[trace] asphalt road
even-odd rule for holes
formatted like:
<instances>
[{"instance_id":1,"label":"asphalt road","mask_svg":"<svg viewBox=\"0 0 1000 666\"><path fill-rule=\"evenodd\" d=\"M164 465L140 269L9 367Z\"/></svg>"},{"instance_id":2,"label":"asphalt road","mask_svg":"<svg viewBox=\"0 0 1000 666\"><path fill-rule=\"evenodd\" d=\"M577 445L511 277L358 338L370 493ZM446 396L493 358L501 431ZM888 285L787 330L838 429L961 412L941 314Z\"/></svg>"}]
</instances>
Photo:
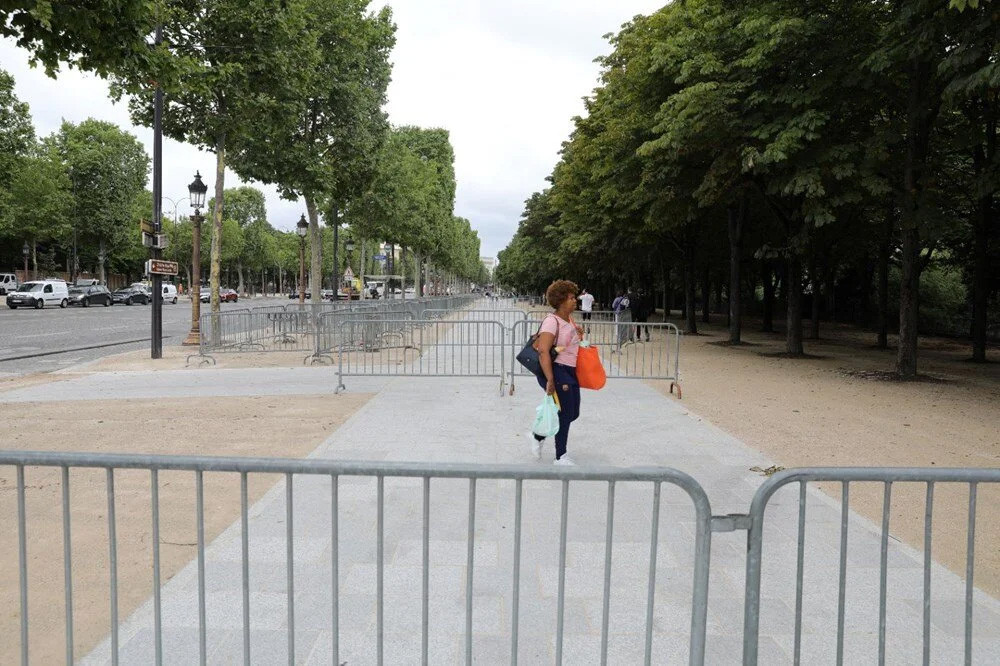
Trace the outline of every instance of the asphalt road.
<instances>
[{"instance_id":1,"label":"asphalt road","mask_svg":"<svg viewBox=\"0 0 1000 666\"><path fill-rule=\"evenodd\" d=\"M51 371L121 352L150 347L152 305L126 306L119 304L111 307L102 306L34 309L26 308L10 309L0 304L0 375ZM167 346L180 344L190 329L191 302L182 296L177 304L163 303L163 345ZM246 299L236 303L222 303L223 310L289 303L287 297ZM201 304L202 312L208 311L209 304Z\"/></svg>"}]
</instances>

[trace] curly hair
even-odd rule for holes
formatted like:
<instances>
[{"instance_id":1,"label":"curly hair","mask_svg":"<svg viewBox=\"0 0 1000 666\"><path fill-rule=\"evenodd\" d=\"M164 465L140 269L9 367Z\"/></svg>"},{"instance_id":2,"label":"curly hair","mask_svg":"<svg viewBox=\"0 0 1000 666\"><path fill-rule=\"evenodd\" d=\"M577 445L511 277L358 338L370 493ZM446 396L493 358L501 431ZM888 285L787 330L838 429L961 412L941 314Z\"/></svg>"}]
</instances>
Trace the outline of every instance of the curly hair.
<instances>
[{"instance_id":1,"label":"curly hair","mask_svg":"<svg viewBox=\"0 0 1000 666\"><path fill-rule=\"evenodd\" d=\"M575 295L579 293L579 288L574 282L566 280L555 280L546 290L546 299L550 307L554 309L558 309L570 295Z\"/></svg>"}]
</instances>

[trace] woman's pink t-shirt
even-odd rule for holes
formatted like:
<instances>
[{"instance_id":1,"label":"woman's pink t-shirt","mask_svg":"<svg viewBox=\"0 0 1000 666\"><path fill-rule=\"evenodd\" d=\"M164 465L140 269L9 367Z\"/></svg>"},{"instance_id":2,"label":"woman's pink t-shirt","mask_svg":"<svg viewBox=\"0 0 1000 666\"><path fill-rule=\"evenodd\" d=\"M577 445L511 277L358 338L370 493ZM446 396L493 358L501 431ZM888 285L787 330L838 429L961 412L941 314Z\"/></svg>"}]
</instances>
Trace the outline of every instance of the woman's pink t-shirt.
<instances>
[{"instance_id":1,"label":"woman's pink t-shirt","mask_svg":"<svg viewBox=\"0 0 1000 666\"><path fill-rule=\"evenodd\" d=\"M555 360L558 363L572 367L576 367L580 339L574 324L560 319L557 315L551 314L546 316L542 323L540 331L552 334L555 338L554 346L564 347L563 351L559 352Z\"/></svg>"}]
</instances>

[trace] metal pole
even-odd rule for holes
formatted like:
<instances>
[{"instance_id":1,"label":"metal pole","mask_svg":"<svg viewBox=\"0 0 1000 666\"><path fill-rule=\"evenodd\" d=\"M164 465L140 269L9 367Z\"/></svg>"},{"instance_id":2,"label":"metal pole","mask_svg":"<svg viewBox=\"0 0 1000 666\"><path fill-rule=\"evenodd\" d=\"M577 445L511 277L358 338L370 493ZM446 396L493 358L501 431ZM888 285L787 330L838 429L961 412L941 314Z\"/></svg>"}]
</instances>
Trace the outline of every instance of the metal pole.
<instances>
[{"instance_id":1,"label":"metal pole","mask_svg":"<svg viewBox=\"0 0 1000 666\"><path fill-rule=\"evenodd\" d=\"M299 261L300 265L299 278L299 303L304 305L305 301L305 257L304 253L305 247L305 238L300 235L300 246Z\"/></svg>"},{"instance_id":2,"label":"metal pole","mask_svg":"<svg viewBox=\"0 0 1000 666\"><path fill-rule=\"evenodd\" d=\"M191 328L187 337L184 341L183 345L200 345L200 245L202 217L198 208L191 218L193 231L192 248L192 278L189 290L192 299L191 322Z\"/></svg>"},{"instance_id":3,"label":"metal pole","mask_svg":"<svg viewBox=\"0 0 1000 666\"><path fill-rule=\"evenodd\" d=\"M154 244L151 250L151 258L158 260L162 253L155 243L162 230L162 121L163 90L157 81L154 96L153 159L153 218ZM152 281L151 359L162 359L162 277L158 274L153 274ZM155 33L155 43L158 47L162 42L162 25L158 24Z\"/></svg>"},{"instance_id":4,"label":"metal pole","mask_svg":"<svg viewBox=\"0 0 1000 666\"><path fill-rule=\"evenodd\" d=\"M332 288L333 292L331 301L336 301L339 282L339 264L338 259L339 237L339 220L337 216L338 211L336 205L334 205L333 213L334 217L333 240L333 253Z\"/></svg>"}]
</instances>

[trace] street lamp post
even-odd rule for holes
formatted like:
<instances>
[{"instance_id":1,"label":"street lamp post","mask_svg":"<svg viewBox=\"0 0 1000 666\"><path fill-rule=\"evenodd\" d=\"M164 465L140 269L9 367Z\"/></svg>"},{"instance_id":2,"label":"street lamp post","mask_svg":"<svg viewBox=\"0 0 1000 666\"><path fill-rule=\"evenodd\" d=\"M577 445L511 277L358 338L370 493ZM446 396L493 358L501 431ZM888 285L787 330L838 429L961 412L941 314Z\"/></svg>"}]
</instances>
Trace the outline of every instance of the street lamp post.
<instances>
[{"instance_id":1,"label":"street lamp post","mask_svg":"<svg viewBox=\"0 0 1000 666\"><path fill-rule=\"evenodd\" d=\"M299 261L300 265L299 278L299 303L304 305L305 301L305 239L309 228L309 224L306 220L304 214L302 214L296 226L296 232L300 240L300 246Z\"/></svg>"},{"instance_id":2,"label":"street lamp post","mask_svg":"<svg viewBox=\"0 0 1000 666\"><path fill-rule=\"evenodd\" d=\"M385 289L386 291L385 298L391 298L391 289L390 284L392 279L394 258L392 250L393 250L393 245L387 242L382 246L386 256L386 278Z\"/></svg>"},{"instance_id":3,"label":"street lamp post","mask_svg":"<svg viewBox=\"0 0 1000 666\"><path fill-rule=\"evenodd\" d=\"M353 253L355 246L352 237L345 238L346 265L349 270L351 267L351 254ZM350 302L353 291L353 281L348 288L348 300ZM336 289L334 297L336 298L340 289Z\"/></svg>"},{"instance_id":4,"label":"street lamp post","mask_svg":"<svg viewBox=\"0 0 1000 666\"><path fill-rule=\"evenodd\" d=\"M30 253L30 248L26 240L22 248L23 261L24 265L24 280L27 281L28 279L28 260Z\"/></svg>"},{"instance_id":5,"label":"street lamp post","mask_svg":"<svg viewBox=\"0 0 1000 666\"><path fill-rule=\"evenodd\" d=\"M201 181L200 172L196 172L195 180L188 186L191 205L195 213L191 216L193 233L192 246L192 279L188 289L192 299L192 317L191 328L187 337L184 341L183 345L200 345L200 250L201 224L204 219L200 212L200 208L204 206L206 194L208 187Z\"/></svg>"}]
</instances>

